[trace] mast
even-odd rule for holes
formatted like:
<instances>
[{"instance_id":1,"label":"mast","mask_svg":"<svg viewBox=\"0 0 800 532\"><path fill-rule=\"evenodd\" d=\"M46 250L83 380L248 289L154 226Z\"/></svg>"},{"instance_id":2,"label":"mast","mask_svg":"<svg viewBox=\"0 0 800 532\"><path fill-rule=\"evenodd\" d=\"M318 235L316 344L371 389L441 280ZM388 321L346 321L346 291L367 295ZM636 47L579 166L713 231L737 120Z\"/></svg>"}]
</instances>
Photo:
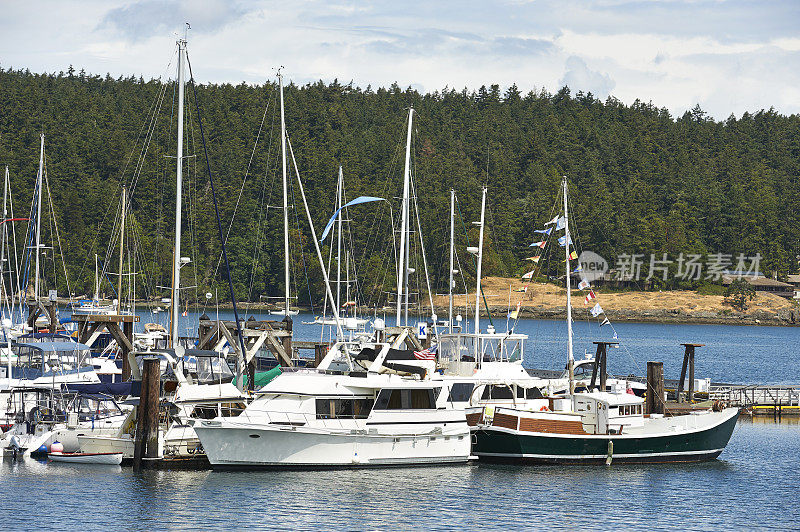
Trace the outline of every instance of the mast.
<instances>
[{"instance_id":1,"label":"mast","mask_svg":"<svg viewBox=\"0 0 800 532\"><path fill-rule=\"evenodd\" d=\"M409 230L409 199L410 177L410 155L413 115L414 109L409 107L408 127L405 158L401 219L400 252L398 264L398 292L396 320L396 325L399 326L401 322L401 310L405 301L405 325L408 321L408 274L409 262L408 255L410 239L407 234ZM405 300L403 301L404 293L405 291Z\"/></svg>"},{"instance_id":2,"label":"mast","mask_svg":"<svg viewBox=\"0 0 800 532\"><path fill-rule=\"evenodd\" d=\"M342 217L340 213L338 217L338 229L337 252L337 284L336 301L337 309L341 309L340 293L341 279L341 262L342 240ZM337 209L341 209L343 204L343 173L341 165L339 169L338 185L337 190Z\"/></svg>"},{"instance_id":3,"label":"mast","mask_svg":"<svg viewBox=\"0 0 800 532\"><path fill-rule=\"evenodd\" d=\"M563 181L564 213L565 239L566 290L567 296L567 322L568 344L568 364L569 382L570 394L574 393L575 386L574 379L574 366L573 343L571 295L570 270L570 238L568 214L568 189L566 176L564 176Z\"/></svg>"},{"instance_id":4,"label":"mast","mask_svg":"<svg viewBox=\"0 0 800 532\"><path fill-rule=\"evenodd\" d=\"M36 227L36 240L35 251L36 255L35 264L35 272L34 299L38 305L40 274L40 252L41 240L40 236L41 228L41 203L43 176L44 150L44 134L40 134L40 153L39 170L37 178L37 204Z\"/></svg>"},{"instance_id":5,"label":"mast","mask_svg":"<svg viewBox=\"0 0 800 532\"><path fill-rule=\"evenodd\" d=\"M479 340L478 335L480 331L479 323L480 315L480 302L481 284L482 266L483 242L485 219L485 210L487 190L485 185L482 189L481 218L480 222L478 256L477 258L476 287L475 318L475 335L474 350L475 360L479 362Z\"/></svg>"},{"instance_id":6,"label":"mast","mask_svg":"<svg viewBox=\"0 0 800 532\"><path fill-rule=\"evenodd\" d=\"M454 273L454 219L455 193L454 189L450 189L450 237L449 260L449 311L448 315L449 327L449 333L453 333L453 303Z\"/></svg>"},{"instance_id":7,"label":"mast","mask_svg":"<svg viewBox=\"0 0 800 532\"><path fill-rule=\"evenodd\" d=\"M94 299L97 303L99 300L99 280L98 259L98 255L99 254L95 253L95 284Z\"/></svg>"},{"instance_id":8,"label":"mast","mask_svg":"<svg viewBox=\"0 0 800 532\"><path fill-rule=\"evenodd\" d=\"M122 309L122 285L124 245L124 237L126 213L127 191L126 187L123 184L122 191L122 205L120 235L120 245L118 277L118 296L117 313L121 315Z\"/></svg>"},{"instance_id":9,"label":"mast","mask_svg":"<svg viewBox=\"0 0 800 532\"><path fill-rule=\"evenodd\" d=\"M7 234L6 220L8 220L7 200L9 191L9 176L8 165L5 166L4 181L3 208L3 227L2 242L0 246L0 302L2 302L3 297L8 295L5 283L5 264L6 260L5 253L7 242L8 232ZM9 310L11 307L11 298L8 296L9 304ZM11 286L11 281L8 285Z\"/></svg>"},{"instance_id":10,"label":"mast","mask_svg":"<svg viewBox=\"0 0 800 532\"><path fill-rule=\"evenodd\" d=\"M184 70L186 47L186 39L178 40L178 113L177 138L176 193L175 233L174 252L172 298L171 297L172 317L171 344L173 348L178 345L179 329L178 325L180 313L179 307L181 254L182 199L182 171L184 115L184 91L185 87Z\"/></svg>"},{"instance_id":11,"label":"mast","mask_svg":"<svg viewBox=\"0 0 800 532\"><path fill-rule=\"evenodd\" d=\"M280 94L281 132L282 166L283 207L284 231L284 259L285 307L285 316L289 316L290 282L289 257L289 229L288 206L288 190L287 169L286 146L286 133L285 114L282 75L279 70L278 75Z\"/></svg>"}]
</instances>

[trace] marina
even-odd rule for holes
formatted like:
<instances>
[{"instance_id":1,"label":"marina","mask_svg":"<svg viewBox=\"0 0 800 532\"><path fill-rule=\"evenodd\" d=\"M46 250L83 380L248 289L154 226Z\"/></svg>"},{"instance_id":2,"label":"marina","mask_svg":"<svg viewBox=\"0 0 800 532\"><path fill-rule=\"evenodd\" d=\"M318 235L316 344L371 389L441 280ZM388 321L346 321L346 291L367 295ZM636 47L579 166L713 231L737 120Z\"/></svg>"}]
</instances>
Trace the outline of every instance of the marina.
<instances>
[{"instance_id":1,"label":"marina","mask_svg":"<svg viewBox=\"0 0 800 532\"><path fill-rule=\"evenodd\" d=\"M797 59L795 33L766 19L794 20L795 10L728 2L646 3L551 6L541 2L426 6L236 4L115 1L83 6L80 24L59 4L37 13L41 29L57 13L71 30L19 34L32 5L11 6L0 78L0 165L4 165L0 251L0 517L6 529L277 530L798 529L800 510L791 504L800 483L800 363L796 351L800 306L800 182L798 175L800 120L784 70ZM55 59L100 61L106 77L76 67L37 73ZM746 33L733 20L757 20ZM668 21L687 21L676 33Z\"/></svg>"}]
</instances>

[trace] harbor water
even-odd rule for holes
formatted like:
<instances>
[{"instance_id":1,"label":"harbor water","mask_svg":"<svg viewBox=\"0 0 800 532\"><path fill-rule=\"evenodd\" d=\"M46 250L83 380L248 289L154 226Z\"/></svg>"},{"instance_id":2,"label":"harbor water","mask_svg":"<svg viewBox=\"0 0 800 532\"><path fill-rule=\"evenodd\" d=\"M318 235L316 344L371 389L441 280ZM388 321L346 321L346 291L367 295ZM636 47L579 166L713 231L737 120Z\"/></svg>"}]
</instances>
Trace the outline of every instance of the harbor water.
<instances>
[{"instance_id":1,"label":"harbor water","mask_svg":"<svg viewBox=\"0 0 800 532\"><path fill-rule=\"evenodd\" d=\"M204 529L227 530L243 527L289 530L333 529L362 530L528 529L533 528L588 529L800 529L800 508L793 503L800 488L800 425L795 418L770 418L740 419L728 447L716 461L697 464L582 466L512 466L475 463L448 467L297 471L216 472L212 471L142 471L114 466L89 466L6 460L0 466L0 518L5 529L55 528L152 530L157 529ZM640 324L614 324L621 347L608 356L611 372L643 374L646 360L663 360L667 379L678 377L682 355L681 341L707 344L697 354L697 376L725 382L796 383L800 380L800 362L795 352L797 331L792 328ZM563 368L565 335L563 321L521 320L516 330L532 336L526 348L526 366L549 369ZM576 354L592 348L591 340L610 338L609 327L599 329L596 324L576 323ZM319 327L301 324L312 317L303 315L294 318L297 339L319 340ZM196 314L183 319L196 324ZM494 325L504 331L505 321ZM153 321L152 316L142 316L142 321Z\"/></svg>"},{"instance_id":2,"label":"harbor water","mask_svg":"<svg viewBox=\"0 0 800 532\"><path fill-rule=\"evenodd\" d=\"M445 467L349 470L224 472L206 471L146 471L136 474L129 468L5 461L0 468L0 493L4 493L0 514L5 529L55 528L89 530L127 529L136 530L186 529L227 530L250 526L260 529L301 530L324 529L353 530L415 529L420 530L502 530L535 528L592 529L797 529L800 525L800 509L794 502L800 482L796 459L800 453L800 425L793 421L742 420L738 423L732 439L720 458L709 463L593 466L510 466L475 464Z\"/></svg>"}]
</instances>

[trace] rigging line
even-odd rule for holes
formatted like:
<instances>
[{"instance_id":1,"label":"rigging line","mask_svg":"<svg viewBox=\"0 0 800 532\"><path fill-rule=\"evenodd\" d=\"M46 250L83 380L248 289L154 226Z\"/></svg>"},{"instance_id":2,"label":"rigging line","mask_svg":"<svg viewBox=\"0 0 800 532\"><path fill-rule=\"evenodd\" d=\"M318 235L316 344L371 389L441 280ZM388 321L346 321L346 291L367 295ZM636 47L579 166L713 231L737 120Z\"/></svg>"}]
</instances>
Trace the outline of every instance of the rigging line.
<instances>
[{"instance_id":1,"label":"rigging line","mask_svg":"<svg viewBox=\"0 0 800 532\"><path fill-rule=\"evenodd\" d=\"M468 301L469 293L467 285L466 277L464 274L464 269L462 263L460 262L460 258L456 249L456 245L454 243L454 256L456 261L458 265L459 275L461 279L464 290L464 308L464 316L467 321L467 325L469 322L469 312L472 307L470 306ZM455 197L457 205L459 203L458 194ZM454 232L454 236L458 237L458 234ZM469 243L467 240L467 244Z\"/></svg>"},{"instance_id":2,"label":"rigging line","mask_svg":"<svg viewBox=\"0 0 800 532\"><path fill-rule=\"evenodd\" d=\"M124 177L126 173L134 154L135 150L131 150L119 176L119 180L120 188L124 181ZM161 107L158 95L153 101L151 109L153 114L149 111L147 116L154 116ZM142 125L136 139L136 143L137 145L146 126L150 123L152 125L152 119L143 121ZM79 272L78 278L81 279L89 261L89 255L86 256ZM101 222L100 226L95 234L95 236L89 249L94 249L98 239L100 231L102 230L103 222ZM106 219L111 208L112 204L110 202L106 209L106 211L102 220Z\"/></svg>"},{"instance_id":3,"label":"rigging line","mask_svg":"<svg viewBox=\"0 0 800 532\"><path fill-rule=\"evenodd\" d=\"M293 181L290 181L291 185L290 188L292 199L292 204L295 217L296 226L298 231L298 240L297 247L300 252L304 275L306 282L307 293L312 313L314 313L314 302L311 293L310 280L308 274L308 270L305 259L302 244L302 235L299 222L299 217L297 212ZM299 306L299 288L297 285L297 275L295 271L295 290L297 294L298 304ZM288 315L289 309L286 309Z\"/></svg>"},{"instance_id":4,"label":"rigging line","mask_svg":"<svg viewBox=\"0 0 800 532\"><path fill-rule=\"evenodd\" d=\"M236 298L233 286L227 252L217 202L215 190L203 129L203 125L194 80L190 61L186 53L187 64L189 68L190 78L190 83L192 87L197 117L199 124L209 181L211 185L212 197L215 210L217 224L226 266L226 270L229 287L237 330L239 336L241 352L241 357L246 357L247 353L236 303Z\"/></svg>"},{"instance_id":5,"label":"rigging line","mask_svg":"<svg viewBox=\"0 0 800 532\"><path fill-rule=\"evenodd\" d=\"M68 275L61 241L54 209L52 197L50 192L48 175L47 174L47 159L45 156L44 161L44 180L46 184L47 193L51 212L52 223L54 226L60 254L67 288L67 293L71 299L73 295L71 289ZM53 262L54 278L55 276L55 256L53 256ZM54 283L57 289L57 284L54 279Z\"/></svg>"},{"instance_id":6,"label":"rigging line","mask_svg":"<svg viewBox=\"0 0 800 532\"><path fill-rule=\"evenodd\" d=\"M250 302L252 301L252 292L255 285L255 277L263 252L262 246L268 232L269 212L269 208L273 195L276 178L276 170L275 166L270 164L272 148L275 147L277 152L277 144L273 145L275 138L274 134L275 130L275 116L273 113L270 130L270 139L267 151L267 159L261 186L261 195L259 205L259 214L256 235L256 239L253 251L253 258L251 264L251 281L248 293L248 301L245 308L249 311ZM270 183L269 193L267 197L266 210L264 201L267 179L270 174L270 167L272 178L268 183ZM277 161L277 153L275 157Z\"/></svg>"},{"instance_id":7,"label":"rigging line","mask_svg":"<svg viewBox=\"0 0 800 532\"><path fill-rule=\"evenodd\" d=\"M273 100L275 94L273 90L270 98L267 102L264 111L254 144L242 183L226 234L226 239L229 238L243 194L250 170L258 144L265 120L270 104ZM222 259L221 254L218 259L215 271L219 268L220 262Z\"/></svg>"},{"instance_id":8,"label":"rigging line","mask_svg":"<svg viewBox=\"0 0 800 532\"><path fill-rule=\"evenodd\" d=\"M428 267L426 257L422 233L418 201L417 203L416 189L414 185L414 180L410 180L411 192L414 199L414 205L419 236L419 242L425 275L426 284L428 292L429 301L431 309L431 314L435 314L433 299L428 271ZM421 297L417 299L420 303L420 310L421 308ZM434 322L434 330L436 330L436 325Z\"/></svg>"},{"instance_id":9,"label":"rigging line","mask_svg":"<svg viewBox=\"0 0 800 532\"><path fill-rule=\"evenodd\" d=\"M483 300L484 306L486 310L488 317L490 325L494 326L492 316L491 309L490 311L483 287L481 283L481 293L480 295ZM469 242L469 238L468 234L463 218L460 208L460 202L457 202L458 212L459 216L458 216L464 233L467 238L467 242ZM476 264L477 258L473 256L473 264ZM475 331L476 334L479 331Z\"/></svg>"}]
</instances>

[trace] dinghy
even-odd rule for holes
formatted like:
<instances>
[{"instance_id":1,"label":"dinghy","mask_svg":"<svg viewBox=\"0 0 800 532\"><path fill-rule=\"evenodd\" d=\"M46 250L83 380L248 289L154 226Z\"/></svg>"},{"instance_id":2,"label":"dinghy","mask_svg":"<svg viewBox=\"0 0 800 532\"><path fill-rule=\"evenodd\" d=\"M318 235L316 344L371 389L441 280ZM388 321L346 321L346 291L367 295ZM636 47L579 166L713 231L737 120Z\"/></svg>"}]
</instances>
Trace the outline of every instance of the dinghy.
<instances>
[{"instance_id":1,"label":"dinghy","mask_svg":"<svg viewBox=\"0 0 800 532\"><path fill-rule=\"evenodd\" d=\"M79 452L73 453L51 452L47 455L51 461L58 462L86 464L120 465L122 461L123 452L99 453L85 453Z\"/></svg>"}]
</instances>

